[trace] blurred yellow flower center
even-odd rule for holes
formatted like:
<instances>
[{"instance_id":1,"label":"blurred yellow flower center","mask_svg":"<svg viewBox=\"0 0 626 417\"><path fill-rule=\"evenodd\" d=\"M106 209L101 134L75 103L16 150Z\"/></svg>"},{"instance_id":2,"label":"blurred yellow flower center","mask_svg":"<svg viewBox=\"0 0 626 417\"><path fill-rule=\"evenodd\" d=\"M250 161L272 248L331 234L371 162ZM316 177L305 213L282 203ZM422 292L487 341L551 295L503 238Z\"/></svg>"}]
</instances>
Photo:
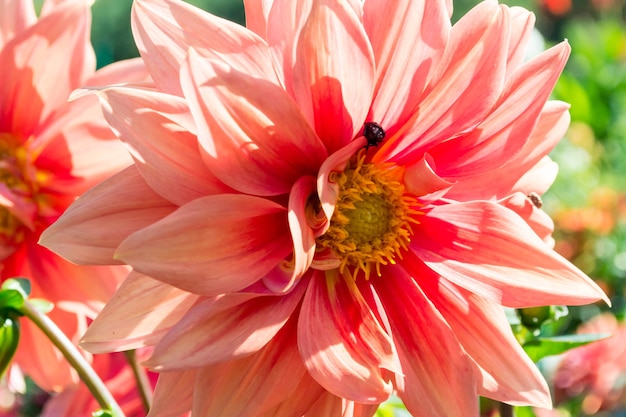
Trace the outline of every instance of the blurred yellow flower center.
<instances>
[{"instance_id":1,"label":"blurred yellow flower center","mask_svg":"<svg viewBox=\"0 0 626 417\"><path fill-rule=\"evenodd\" d=\"M12 134L0 133L0 260L9 255L14 245L22 242L28 229L34 229L34 219L37 212L37 204L36 199L40 177L43 173L37 172L31 161L33 155L29 155L26 147Z\"/></svg>"},{"instance_id":2,"label":"blurred yellow flower center","mask_svg":"<svg viewBox=\"0 0 626 417\"><path fill-rule=\"evenodd\" d=\"M414 218L419 213L417 200L406 192L402 181L404 172L402 168L388 164L365 163L365 152L360 152L344 171L331 173L330 180L339 186L339 195L329 229L317 239L318 249L330 249L340 260L339 272L349 271L355 280L360 270L368 280L373 270L380 276L380 265L394 264L396 256L401 259L401 251L406 250L412 234L411 223L418 223Z\"/></svg>"}]
</instances>

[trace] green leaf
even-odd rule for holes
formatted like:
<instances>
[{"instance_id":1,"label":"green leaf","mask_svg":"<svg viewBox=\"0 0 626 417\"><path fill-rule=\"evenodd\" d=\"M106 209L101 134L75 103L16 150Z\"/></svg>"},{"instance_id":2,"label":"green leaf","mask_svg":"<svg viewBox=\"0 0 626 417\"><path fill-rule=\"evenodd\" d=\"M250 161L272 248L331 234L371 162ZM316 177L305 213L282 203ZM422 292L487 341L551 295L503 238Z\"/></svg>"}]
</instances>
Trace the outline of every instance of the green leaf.
<instances>
[{"instance_id":1,"label":"green leaf","mask_svg":"<svg viewBox=\"0 0 626 417\"><path fill-rule=\"evenodd\" d=\"M17 290L11 289L0 290L0 311L13 310L19 310L23 306L25 299L22 292Z\"/></svg>"},{"instance_id":2,"label":"green leaf","mask_svg":"<svg viewBox=\"0 0 626 417\"><path fill-rule=\"evenodd\" d=\"M113 415L111 411L109 410L98 410L92 413L92 417L113 417Z\"/></svg>"},{"instance_id":3,"label":"green leaf","mask_svg":"<svg viewBox=\"0 0 626 417\"><path fill-rule=\"evenodd\" d=\"M25 300L29 296L31 292L31 288L30 281L26 278L18 277L8 279L2 284L1 289L3 290L7 290L9 289L18 291L22 293Z\"/></svg>"},{"instance_id":4,"label":"green leaf","mask_svg":"<svg viewBox=\"0 0 626 417\"><path fill-rule=\"evenodd\" d=\"M16 314L9 314L14 317L5 316L3 323L0 324L0 375L3 375L10 363L18 347L20 334L20 328L19 319Z\"/></svg>"},{"instance_id":5,"label":"green leaf","mask_svg":"<svg viewBox=\"0 0 626 417\"><path fill-rule=\"evenodd\" d=\"M535 362L544 357L547 356L560 354L570 349L610 337L610 334L581 334L577 335L570 335L550 337L540 337L525 343L523 347L530 358Z\"/></svg>"}]
</instances>

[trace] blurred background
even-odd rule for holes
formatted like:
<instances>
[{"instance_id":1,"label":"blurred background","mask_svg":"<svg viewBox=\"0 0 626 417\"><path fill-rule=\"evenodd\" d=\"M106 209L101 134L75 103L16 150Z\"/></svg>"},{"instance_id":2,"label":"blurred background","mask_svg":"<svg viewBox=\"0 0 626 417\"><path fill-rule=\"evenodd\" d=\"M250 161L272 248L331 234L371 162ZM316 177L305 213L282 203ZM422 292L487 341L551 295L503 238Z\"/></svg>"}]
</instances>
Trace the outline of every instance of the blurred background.
<instances>
[{"instance_id":1,"label":"blurred background","mask_svg":"<svg viewBox=\"0 0 626 417\"><path fill-rule=\"evenodd\" d=\"M559 164L560 172L556 183L543 198L544 208L554 219L556 226L556 249L599 283L611 297L612 307L601 304L569 309L551 309L529 312L516 312L521 323L511 321L521 341L526 340L523 331L530 332L535 336L555 336L574 333L613 333L613 338L571 350L563 355L547 357L538 363L554 390L554 398L560 407L551 412L518 408L514 410L516 416L626 416L626 335L622 323L625 315L626 253L626 30L623 0L530 0L510 1L502 0L506 4L525 7L536 13L538 34L534 53L566 38L572 45L572 55L552 97L571 103L572 122L568 133L551 155ZM97 55L99 66L137 55L130 29L130 14L131 0L96 0L93 9L92 41ZM244 24L242 0L189 0L189 2L222 17ZM402 406L393 400L380 409L378 417L403 415ZM476 4L477 0L455 0L454 21ZM483 415L493 417L506 414L497 404L485 400L482 404ZM531 326L523 317L530 315Z\"/></svg>"}]
</instances>

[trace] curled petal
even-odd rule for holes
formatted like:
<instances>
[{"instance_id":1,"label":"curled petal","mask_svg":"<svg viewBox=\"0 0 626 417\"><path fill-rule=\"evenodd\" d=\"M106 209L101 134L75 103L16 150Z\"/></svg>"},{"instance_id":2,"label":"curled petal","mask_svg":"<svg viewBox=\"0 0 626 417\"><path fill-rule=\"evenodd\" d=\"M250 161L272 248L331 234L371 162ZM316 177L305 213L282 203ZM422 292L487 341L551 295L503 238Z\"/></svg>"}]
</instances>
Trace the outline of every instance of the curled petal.
<instances>
[{"instance_id":1,"label":"curled petal","mask_svg":"<svg viewBox=\"0 0 626 417\"><path fill-rule=\"evenodd\" d=\"M283 293L290 290L294 284L299 280L310 267L314 257L316 248L315 237L315 230L311 228L308 219L308 198L316 192L316 181L314 177L307 176L299 179L294 185L289 195L288 219L294 248L292 259L280 262L278 266L268 273L263 279L264 284L271 290L277 293Z\"/></svg>"}]
</instances>

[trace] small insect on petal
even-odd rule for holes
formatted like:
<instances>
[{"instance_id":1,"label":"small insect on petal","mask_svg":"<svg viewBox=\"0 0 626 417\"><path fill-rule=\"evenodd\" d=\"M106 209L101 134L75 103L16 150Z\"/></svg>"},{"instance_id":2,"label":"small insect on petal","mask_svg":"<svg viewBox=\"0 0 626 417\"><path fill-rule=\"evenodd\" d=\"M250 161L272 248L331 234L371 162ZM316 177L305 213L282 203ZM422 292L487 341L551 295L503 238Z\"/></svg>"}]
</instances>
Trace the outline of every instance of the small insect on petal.
<instances>
[{"instance_id":1,"label":"small insect on petal","mask_svg":"<svg viewBox=\"0 0 626 417\"><path fill-rule=\"evenodd\" d=\"M527 197L536 208L542 208L543 204L541 197L536 193L534 192L530 192L527 196Z\"/></svg>"},{"instance_id":2,"label":"small insect on petal","mask_svg":"<svg viewBox=\"0 0 626 417\"><path fill-rule=\"evenodd\" d=\"M366 152L372 146L377 146L382 143L385 137L385 131L381 126L374 122L364 122L363 136L367 139L367 144L365 148Z\"/></svg>"}]
</instances>

